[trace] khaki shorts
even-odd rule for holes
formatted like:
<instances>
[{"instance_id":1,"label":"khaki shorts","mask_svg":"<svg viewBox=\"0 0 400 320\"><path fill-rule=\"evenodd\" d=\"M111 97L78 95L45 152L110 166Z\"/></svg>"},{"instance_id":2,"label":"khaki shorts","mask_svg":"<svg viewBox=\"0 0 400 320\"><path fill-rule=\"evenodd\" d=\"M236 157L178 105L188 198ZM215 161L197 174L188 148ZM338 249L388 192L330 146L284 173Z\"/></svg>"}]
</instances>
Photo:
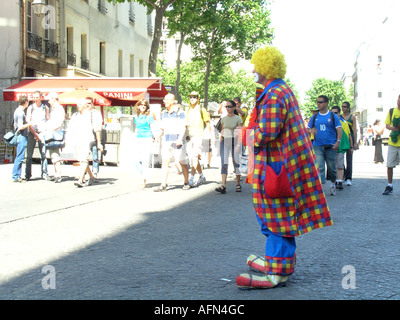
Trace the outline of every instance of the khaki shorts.
<instances>
[{"instance_id":1,"label":"khaki shorts","mask_svg":"<svg viewBox=\"0 0 400 320\"><path fill-rule=\"evenodd\" d=\"M53 164L57 162L61 161L60 150L61 149L51 149L50 151L49 149L49 154Z\"/></svg>"},{"instance_id":2,"label":"khaki shorts","mask_svg":"<svg viewBox=\"0 0 400 320\"><path fill-rule=\"evenodd\" d=\"M186 150L186 144L183 144L181 148L178 149L176 146L176 143L172 143L164 142L163 140L161 151L162 161L169 159L170 160L174 160L175 162L179 162L183 164L187 164L188 162Z\"/></svg>"},{"instance_id":3,"label":"khaki shorts","mask_svg":"<svg viewBox=\"0 0 400 320\"><path fill-rule=\"evenodd\" d=\"M203 147L202 149L203 144L203 140L201 136L194 136L192 137L191 137L189 142L188 143L188 153L190 158L192 159L197 157L197 158L201 157L201 155L203 152Z\"/></svg>"},{"instance_id":4,"label":"khaki shorts","mask_svg":"<svg viewBox=\"0 0 400 320\"><path fill-rule=\"evenodd\" d=\"M338 151L337 155L337 159L336 163L337 169L344 169L345 165L344 167L344 159L345 153L339 153Z\"/></svg>"},{"instance_id":5,"label":"khaki shorts","mask_svg":"<svg viewBox=\"0 0 400 320\"><path fill-rule=\"evenodd\" d=\"M88 145L85 144L85 146L81 145L77 146L76 149L76 156L78 161L81 162L88 162L90 158L91 152L89 149Z\"/></svg>"},{"instance_id":6,"label":"khaki shorts","mask_svg":"<svg viewBox=\"0 0 400 320\"><path fill-rule=\"evenodd\" d=\"M387 167L389 168L393 168L397 166L399 164L400 160L400 147L396 147L389 145L388 146L388 150L387 163Z\"/></svg>"}]
</instances>

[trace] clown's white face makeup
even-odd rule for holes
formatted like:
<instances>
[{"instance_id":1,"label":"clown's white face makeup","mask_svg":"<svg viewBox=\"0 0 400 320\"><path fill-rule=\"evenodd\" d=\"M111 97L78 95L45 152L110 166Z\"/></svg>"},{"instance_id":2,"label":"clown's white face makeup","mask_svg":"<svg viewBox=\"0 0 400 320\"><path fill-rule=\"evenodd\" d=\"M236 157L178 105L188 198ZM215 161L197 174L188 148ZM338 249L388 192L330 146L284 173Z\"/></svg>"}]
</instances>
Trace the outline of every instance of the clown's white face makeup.
<instances>
[{"instance_id":1,"label":"clown's white face makeup","mask_svg":"<svg viewBox=\"0 0 400 320\"><path fill-rule=\"evenodd\" d=\"M261 74L260 74L254 70L253 69L254 76L254 80L257 84L258 83L262 85L266 85L265 84L267 80L266 77Z\"/></svg>"},{"instance_id":2,"label":"clown's white face makeup","mask_svg":"<svg viewBox=\"0 0 400 320\"><path fill-rule=\"evenodd\" d=\"M258 73L254 73L254 82L258 83L259 79L259 77Z\"/></svg>"}]
</instances>

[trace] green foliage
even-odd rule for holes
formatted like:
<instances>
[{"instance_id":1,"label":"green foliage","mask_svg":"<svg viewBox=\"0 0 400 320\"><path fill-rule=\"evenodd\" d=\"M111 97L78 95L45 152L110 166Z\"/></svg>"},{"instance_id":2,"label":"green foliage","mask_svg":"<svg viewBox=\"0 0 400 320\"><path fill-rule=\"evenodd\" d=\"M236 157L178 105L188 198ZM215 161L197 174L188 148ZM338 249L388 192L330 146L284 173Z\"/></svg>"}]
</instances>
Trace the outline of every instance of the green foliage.
<instances>
[{"instance_id":1,"label":"green foliage","mask_svg":"<svg viewBox=\"0 0 400 320\"><path fill-rule=\"evenodd\" d=\"M342 82L338 80L328 80L324 78L320 78L313 81L311 89L306 92L306 100L303 108L302 109L306 118L310 117L312 113L311 111L315 108L318 96L322 95L326 95L329 99L329 109L334 106L341 106L343 101L348 101L352 104L352 98L346 90Z\"/></svg>"},{"instance_id":2,"label":"green foliage","mask_svg":"<svg viewBox=\"0 0 400 320\"><path fill-rule=\"evenodd\" d=\"M254 99L256 87L253 76L248 74L248 71L242 69L235 73L233 71L228 65L227 67L221 69L220 72L211 74L209 82L209 102L214 101L219 103L225 100L231 100L235 97L239 96L242 100L248 104L254 103ZM190 92L195 91L199 92L202 100L203 99L204 83L204 78L205 76L202 64L196 61L181 64L181 72L180 91L182 98L184 104L188 104ZM176 78L176 68L163 69L159 60L157 67L157 72L158 76L162 77L164 85L174 85Z\"/></svg>"},{"instance_id":3,"label":"green foliage","mask_svg":"<svg viewBox=\"0 0 400 320\"><path fill-rule=\"evenodd\" d=\"M269 43L272 38L272 31L270 27L270 19L265 0L244 1L240 0L228 0L224 1L216 0L184 0L184 4L175 1L174 10L167 11L169 36L178 33L185 43L191 46L194 56L192 60L202 66L201 71L204 75L202 82L204 86L203 92L205 105L216 97L210 86L220 75L225 73L224 69L232 62L250 58L252 54L258 46ZM242 91L237 87L235 91Z\"/></svg>"},{"instance_id":4,"label":"green foliage","mask_svg":"<svg viewBox=\"0 0 400 320\"><path fill-rule=\"evenodd\" d=\"M300 101L298 92L293 82L288 78L287 78L284 80L286 83L291 89L295 95L297 99L299 106L300 109L302 109L302 106L301 101Z\"/></svg>"}]
</instances>

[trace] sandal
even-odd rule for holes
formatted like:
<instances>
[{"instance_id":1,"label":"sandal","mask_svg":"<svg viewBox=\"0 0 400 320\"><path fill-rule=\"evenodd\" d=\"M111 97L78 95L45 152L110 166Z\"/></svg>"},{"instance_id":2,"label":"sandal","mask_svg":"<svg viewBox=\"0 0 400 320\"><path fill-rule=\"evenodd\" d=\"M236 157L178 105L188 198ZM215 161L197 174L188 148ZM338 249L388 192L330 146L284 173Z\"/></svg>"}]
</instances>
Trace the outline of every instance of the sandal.
<instances>
[{"instance_id":1,"label":"sandal","mask_svg":"<svg viewBox=\"0 0 400 320\"><path fill-rule=\"evenodd\" d=\"M219 187L215 188L215 191L220 192L222 194L226 194L226 187L224 186Z\"/></svg>"},{"instance_id":2,"label":"sandal","mask_svg":"<svg viewBox=\"0 0 400 320\"><path fill-rule=\"evenodd\" d=\"M240 184L238 185L236 185L236 192L241 192L242 190L242 188Z\"/></svg>"}]
</instances>

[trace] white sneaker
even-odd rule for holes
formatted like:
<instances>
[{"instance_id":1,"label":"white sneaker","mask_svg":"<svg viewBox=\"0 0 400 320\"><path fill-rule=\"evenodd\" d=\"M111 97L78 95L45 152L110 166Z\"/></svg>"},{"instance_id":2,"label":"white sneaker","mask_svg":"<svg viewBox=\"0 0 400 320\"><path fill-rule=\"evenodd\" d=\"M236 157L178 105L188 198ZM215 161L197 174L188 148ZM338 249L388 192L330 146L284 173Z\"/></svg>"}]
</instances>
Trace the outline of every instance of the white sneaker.
<instances>
[{"instance_id":1,"label":"white sneaker","mask_svg":"<svg viewBox=\"0 0 400 320\"><path fill-rule=\"evenodd\" d=\"M352 184L351 185L351 181L352 180L348 179L346 181L346 186L351 186Z\"/></svg>"},{"instance_id":2,"label":"white sneaker","mask_svg":"<svg viewBox=\"0 0 400 320\"><path fill-rule=\"evenodd\" d=\"M193 179L189 179L189 183L190 187L194 187L195 185Z\"/></svg>"},{"instance_id":3,"label":"white sneaker","mask_svg":"<svg viewBox=\"0 0 400 320\"><path fill-rule=\"evenodd\" d=\"M198 181L196 182L196 186L200 186L202 184L206 181L206 178L204 177L199 177Z\"/></svg>"},{"instance_id":4,"label":"white sneaker","mask_svg":"<svg viewBox=\"0 0 400 320\"><path fill-rule=\"evenodd\" d=\"M336 186L335 185L331 185L330 191L330 195L335 196L336 194Z\"/></svg>"}]
</instances>

